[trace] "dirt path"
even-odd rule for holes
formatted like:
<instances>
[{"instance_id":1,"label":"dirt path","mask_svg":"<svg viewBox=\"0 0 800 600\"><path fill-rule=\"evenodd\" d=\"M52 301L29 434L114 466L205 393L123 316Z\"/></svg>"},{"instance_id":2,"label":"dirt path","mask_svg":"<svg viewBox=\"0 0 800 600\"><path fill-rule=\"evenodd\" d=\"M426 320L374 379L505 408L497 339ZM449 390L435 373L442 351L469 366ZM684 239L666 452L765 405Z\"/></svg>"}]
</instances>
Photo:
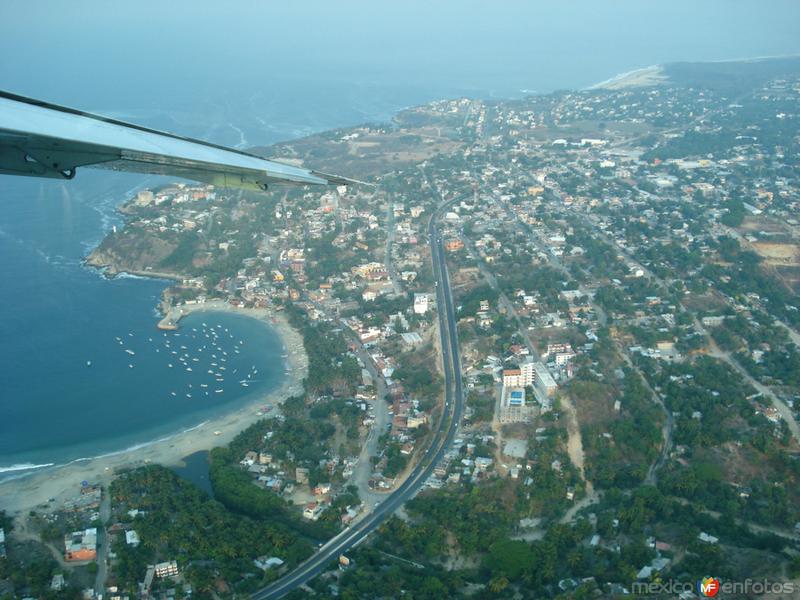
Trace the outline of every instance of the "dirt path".
<instances>
[{"instance_id":1,"label":"dirt path","mask_svg":"<svg viewBox=\"0 0 800 600\"><path fill-rule=\"evenodd\" d=\"M800 333L799 333L784 322L776 318L775 322L786 330L792 342L800 349Z\"/></svg>"},{"instance_id":2,"label":"dirt path","mask_svg":"<svg viewBox=\"0 0 800 600\"><path fill-rule=\"evenodd\" d=\"M40 536L29 529L28 517L23 515L19 515L14 524L13 537L20 541L30 541L42 544L50 551L53 557L62 568L68 569L87 564L92 561L66 562L63 555L52 543L43 541Z\"/></svg>"},{"instance_id":3,"label":"dirt path","mask_svg":"<svg viewBox=\"0 0 800 600\"><path fill-rule=\"evenodd\" d=\"M561 519L561 523L571 522L577 512L599 500L599 493L594 489L592 481L586 477L584 468L585 458L576 410L571 400L565 396L561 396L560 401L566 420L566 426L568 435L567 450L571 461L578 470L586 485L586 496L574 504Z\"/></svg>"},{"instance_id":4,"label":"dirt path","mask_svg":"<svg viewBox=\"0 0 800 600\"><path fill-rule=\"evenodd\" d=\"M579 471L583 479L586 480L584 466L585 458L584 453L577 416L577 412L571 400L568 396L564 395L559 400L565 416L568 435L567 449L570 459L573 464ZM587 480L587 489L591 484Z\"/></svg>"},{"instance_id":5,"label":"dirt path","mask_svg":"<svg viewBox=\"0 0 800 600\"><path fill-rule=\"evenodd\" d=\"M727 352L721 350L716 344L713 338L699 320L695 314L690 311L682 304L678 303L679 311L689 315L692 319L695 330L704 335L708 341L710 350L709 354L725 362L737 372L772 404L787 424L792 435L796 442L800 443L800 428L791 409L766 386L757 381ZM604 233L599 233L599 237L611 245L623 256L633 264L642 269L649 280L655 283L664 290L668 291L669 287L664 280L656 275L637 260L625 249L620 247L615 240ZM591 218L584 217L585 222L599 232ZM789 329L790 336L793 342L796 338Z\"/></svg>"},{"instance_id":6,"label":"dirt path","mask_svg":"<svg viewBox=\"0 0 800 600\"><path fill-rule=\"evenodd\" d=\"M596 498L592 482L586 479L584 465L585 461L581 435L576 410L569 396L563 395L560 400L566 419L566 426L568 435L567 450L571 462L579 471L582 478L586 484L587 497ZM529 356L536 360L541 359L528 333L513 304L500 289L495 278L482 262L478 260L478 265L482 274L491 287L501 293L499 303L517 323L518 331L529 351ZM519 231L528 237L535 243L539 243L535 237L523 227L517 216L508 205L496 198L496 202L505 209L510 219L514 220ZM462 241L473 255L478 256L475 248L466 237L462 236ZM551 265L568 275L568 272L560 262L551 258ZM493 422L493 427L498 433L498 438L502 444L499 427L495 428Z\"/></svg>"},{"instance_id":7,"label":"dirt path","mask_svg":"<svg viewBox=\"0 0 800 600\"><path fill-rule=\"evenodd\" d=\"M695 317L694 322L696 328L706 335L709 345L710 350L709 354L725 362L745 379L758 392L766 399L770 401L787 424L790 431L796 442L800 443L800 427L797 422L791 409L766 386L753 378L747 370L727 352L720 349L714 340L705 330Z\"/></svg>"}]
</instances>

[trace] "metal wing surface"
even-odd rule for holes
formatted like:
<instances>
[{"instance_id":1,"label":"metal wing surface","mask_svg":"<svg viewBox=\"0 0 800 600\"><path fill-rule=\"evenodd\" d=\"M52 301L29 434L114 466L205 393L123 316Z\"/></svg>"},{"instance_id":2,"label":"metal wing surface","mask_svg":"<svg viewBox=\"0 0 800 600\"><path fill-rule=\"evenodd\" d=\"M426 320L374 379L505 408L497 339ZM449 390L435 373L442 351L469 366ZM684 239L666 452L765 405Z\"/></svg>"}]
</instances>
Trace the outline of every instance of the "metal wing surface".
<instances>
[{"instance_id":1,"label":"metal wing surface","mask_svg":"<svg viewBox=\"0 0 800 600\"><path fill-rule=\"evenodd\" d=\"M0 91L0 174L72 179L79 167L86 167L175 176L221 186L263 191L273 183L303 185L344 185L361 182L269 160L234 149L143 127L133 124Z\"/></svg>"}]
</instances>

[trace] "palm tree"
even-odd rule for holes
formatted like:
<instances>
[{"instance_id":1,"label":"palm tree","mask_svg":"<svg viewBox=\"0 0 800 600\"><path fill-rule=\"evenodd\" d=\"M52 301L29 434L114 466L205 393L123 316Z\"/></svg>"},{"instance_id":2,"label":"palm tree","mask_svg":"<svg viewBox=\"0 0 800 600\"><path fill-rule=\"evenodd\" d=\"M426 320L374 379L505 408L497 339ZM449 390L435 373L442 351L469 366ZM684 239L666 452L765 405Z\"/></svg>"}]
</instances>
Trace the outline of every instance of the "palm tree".
<instances>
[{"instance_id":1,"label":"palm tree","mask_svg":"<svg viewBox=\"0 0 800 600\"><path fill-rule=\"evenodd\" d=\"M490 580L489 585L489 589L494 593L500 593L509 585L509 580L505 576L501 574L494 577Z\"/></svg>"}]
</instances>

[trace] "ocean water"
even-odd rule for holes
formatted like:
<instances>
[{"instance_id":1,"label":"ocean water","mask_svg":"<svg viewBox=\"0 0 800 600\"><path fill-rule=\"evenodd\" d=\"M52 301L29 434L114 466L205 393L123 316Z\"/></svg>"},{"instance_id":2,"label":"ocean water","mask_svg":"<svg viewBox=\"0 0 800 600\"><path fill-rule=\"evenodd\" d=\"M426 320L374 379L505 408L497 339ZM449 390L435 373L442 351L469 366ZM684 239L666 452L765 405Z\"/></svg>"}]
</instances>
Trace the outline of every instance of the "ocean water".
<instances>
[{"instance_id":1,"label":"ocean water","mask_svg":"<svg viewBox=\"0 0 800 600\"><path fill-rule=\"evenodd\" d=\"M81 264L81 257L115 221L113 207L132 182L104 173L91 173L76 192L62 183L10 178L0 180L0 200L5 208L0 214L0 271L4 285L0 286L0 398L0 476L26 472L25 466L60 463L129 448L193 426L277 387L284 377L285 362L282 341L268 325L253 327L253 320L240 315L216 312L196 313L184 318L176 333L156 330L157 317L154 308L167 281L124 276L109 280Z\"/></svg>"}]
</instances>

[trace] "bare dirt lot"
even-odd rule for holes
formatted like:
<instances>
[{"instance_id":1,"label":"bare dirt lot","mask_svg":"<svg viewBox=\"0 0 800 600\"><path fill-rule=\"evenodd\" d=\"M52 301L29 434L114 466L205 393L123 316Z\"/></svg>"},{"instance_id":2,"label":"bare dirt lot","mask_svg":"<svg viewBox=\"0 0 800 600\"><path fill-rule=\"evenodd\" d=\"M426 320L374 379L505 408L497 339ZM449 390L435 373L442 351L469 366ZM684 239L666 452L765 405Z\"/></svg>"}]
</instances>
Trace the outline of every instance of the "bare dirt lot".
<instances>
[{"instance_id":1,"label":"bare dirt lot","mask_svg":"<svg viewBox=\"0 0 800 600\"><path fill-rule=\"evenodd\" d=\"M766 260L770 265L791 266L800 265L800 249L797 244L785 243L759 242L752 243L752 245L756 252Z\"/></svg>"}]
</instances>

